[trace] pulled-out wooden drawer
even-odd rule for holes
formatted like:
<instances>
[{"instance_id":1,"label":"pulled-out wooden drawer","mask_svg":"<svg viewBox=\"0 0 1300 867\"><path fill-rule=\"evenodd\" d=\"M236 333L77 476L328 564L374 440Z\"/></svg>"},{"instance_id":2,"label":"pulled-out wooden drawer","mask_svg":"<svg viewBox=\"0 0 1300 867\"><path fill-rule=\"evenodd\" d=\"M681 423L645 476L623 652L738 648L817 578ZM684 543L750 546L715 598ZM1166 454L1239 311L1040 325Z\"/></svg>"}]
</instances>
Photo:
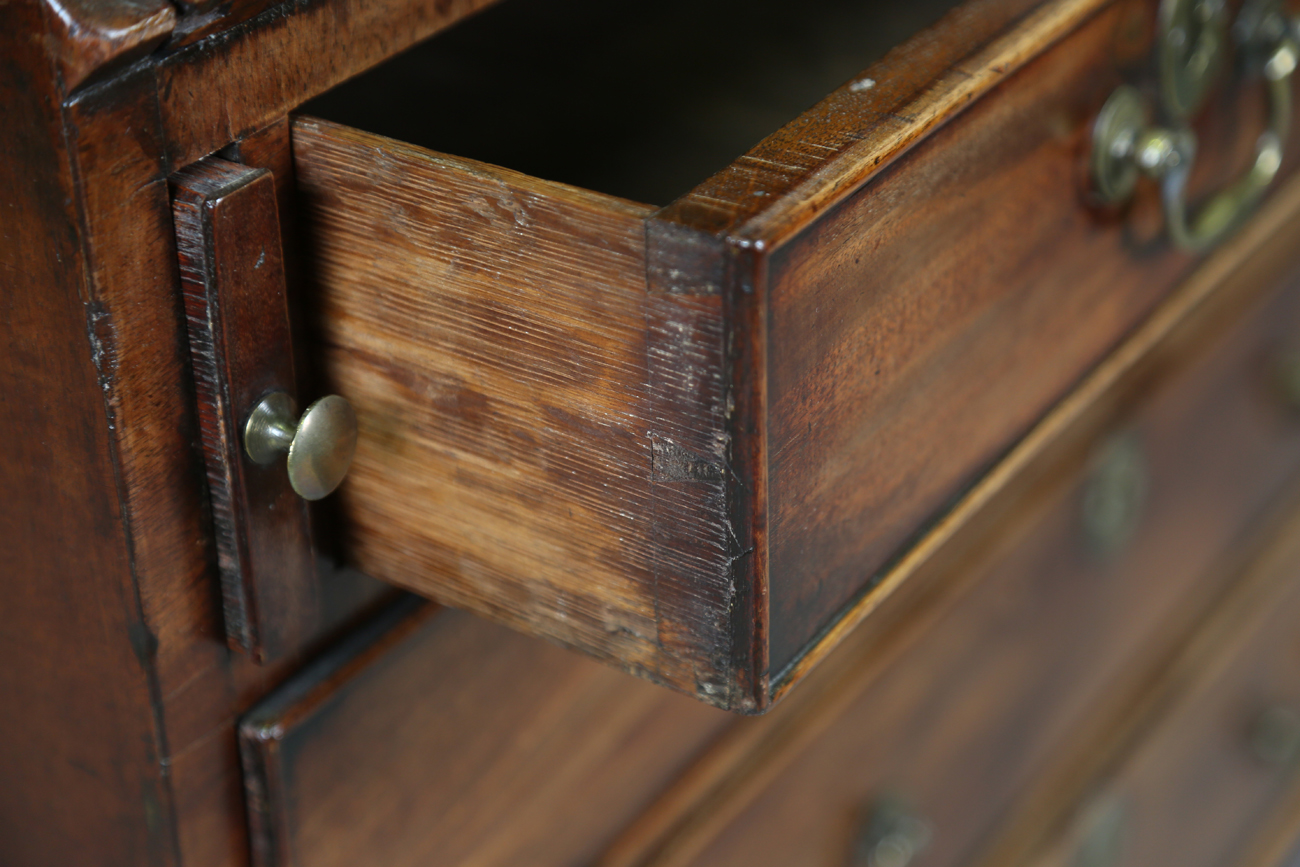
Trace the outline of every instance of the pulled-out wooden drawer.
<instances>
[{"instance_id":1,"label":"pulled-out wooden drawer","mask_svg":"<svg viewBox=\"0 0 1300 867\"><path fill-rule=\"evenodd\" d=\"M1087 171L1095 118L1122 81L1153 88L1159 2L969 0L671 205L661 210L304 116L294 122L293 145L321 370L356 405L362 433L341 505L352 561L368 574L566 644L731 710L764 709L875 604L892 563L984 472L1163 298L1195 260L1164 241L1158 189L1145 185L1127 210L1091 205ZM1262 87L1238 79L1208 107L1196 182L1211 190L1239 170L1263 122ZM549 16L550 31L520 37L572 62L537 66L528 76L577 67L596 80L602 69L579 61L592 33L564 42L564 17ZM355 102L384 100L361 79ZM437 114L433 98L400 111ZM489 90L480 110L499 111ZM492 57L512 53L496 40Z\"/></svg>"},{"instance_id":2,"label":"pulled-out wooden drawer","mask_svg":"<svg viewBox=\"0 0 1300 867\"><path fill-rule=\"evenodd\" d=\"M1217 257L1045 423L1041 441L1012 478L890 600L891 613L865 623L780 706L707 756L606 854L605 867L911 863L918 867L969 864L1001 826L1053 803L1061 810L1077 765L1093 759L1092 744L1126 720L1170 659L1235 582L1237 572L1226 567L1256 545L1260 527L1292 501L1300 462L1300 414L1279 397L1273 376L1276 353L1300 340L1300 279L1281 286L1300 229L1291 227L1264 248L1237 248L1237 267L1224 268ZM1296 672L1294 628L1289 651L1253 672L1254 682ZM1186 863L1145 852L1141 864ZM899 860L898 848L925 849L911 861ZM1281 700L1300 688L1295 681L1274 691ZM1203 791L1187 791L1185 797L1218 803ZM1163 814L1176 821L1176 798ZM1249 811L1249 798L1232 809Z\"/></svg>"},{"instance_id":3,"label":"pulled-out wooden drawer","mask_svg":"<svg viewBox=\"0 0 1300 867\"><path fill-rule=\"evenodd\" d=\"M731 716L464 613L410 600L393 608L285 684L248 714L239 727L251 816L254 862L261 867L417 867L444 865L570 865L585 862L629 820Z\"/></svg>"}]
</instances>

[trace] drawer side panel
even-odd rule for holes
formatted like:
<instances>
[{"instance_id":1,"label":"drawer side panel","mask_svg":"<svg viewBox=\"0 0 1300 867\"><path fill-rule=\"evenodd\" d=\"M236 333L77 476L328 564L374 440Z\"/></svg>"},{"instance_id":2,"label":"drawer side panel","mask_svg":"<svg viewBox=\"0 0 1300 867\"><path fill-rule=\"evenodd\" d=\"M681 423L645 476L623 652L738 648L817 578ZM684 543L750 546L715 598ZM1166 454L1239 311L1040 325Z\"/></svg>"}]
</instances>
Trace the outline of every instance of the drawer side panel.
<instances>
[{"instance_id":1,"label":"drawer side panel","mask_svg":"<svg viewBox=\"0 0 1300 867\"><path fill-rule=\"evenodd\" d=\"M310 302L328 385L354 402L362 428L357 458L342 495L351 561L376 577L568 645L719 704L734 705L722 461L721 306L716 297L646 292L645 207L429 151L306 117L295 121L294 150L316 296Z\"/></svg>"}]
</instances>

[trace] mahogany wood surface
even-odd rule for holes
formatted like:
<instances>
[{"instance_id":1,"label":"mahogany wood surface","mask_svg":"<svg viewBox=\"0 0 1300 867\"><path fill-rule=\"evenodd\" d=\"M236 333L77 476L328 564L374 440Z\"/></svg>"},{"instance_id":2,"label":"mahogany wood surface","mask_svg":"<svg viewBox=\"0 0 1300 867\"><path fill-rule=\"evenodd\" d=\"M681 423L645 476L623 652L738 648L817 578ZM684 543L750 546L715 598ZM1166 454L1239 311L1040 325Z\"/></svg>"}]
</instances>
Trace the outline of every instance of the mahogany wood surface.
<instances>
[{"instance_id":1,"label":"mahogany wood surface","mask_svg":"<svg viewBox=\"0 0 1300 867\"><path fill-rule=\"evenodd\" d=\"M1021 543L989 564L967 562L975 585L839 717L756 796L740 817L688 863L703 865L781 865L803 858L833 863L837 853L847 859L858 829L854 824L879 797L896 796L912 804L936 831L925 862L936 865L966 864L984 838L1043 770L1061 759L1102 708L1113 712L1115 694L1131 700L1152 665L1235 577L1222 562L1300 470L1300 427L1272 395L1266 359L1300 327L1300 293L1293 284L1284 295L1261 307L1223 343L1141 396L1141 407L1122 407L1111 430L1140 442L1148 465L1146 502L1136 536L1114 558L1100 554L1084 532L1080 511L1088 483L1087 462L1080 473L1051 473L1058 487L1042 496ZM1257 774L1246 757L1218 747L1226 738L1240 752L1235 713L1194 713L1191 724L1222 734L1212 758L1201 756L1180 732L1174 755L1165 750L1142 798L1160 806L1155 838L1129 864L1150 864L1162 859L1160 844L1187 818L1192 800L1213 811L1218 800L1202 791L1223 770L1224 799L1234 804L1214 821L1251 814L1278 775ZM1251 675L1266 678L1294 672L1294 648ZM1109 443L1102 437L1085 458L1098 459ZM1190 851L1208 840L1184 833ZM1186 770L1167 780L1180 761ZM1214 822L1199 824L1211 835Z\"/></svg>"},{"instance_id":2,"label":"mahogany wood surface","mask_svg":"<svg viewBox=\"0 0 1300 867\"><path fill-rule=\"evenodd\" d=\"M680 771L683 763L733 718L720 711L469 615L407 600L294 677L250 712L240 726L254 821L254 863L266 867L328 867L368 863L386 867L458 865L557 867L589 862L598 850Z\"/></svg>"},{"instance_id":3,"label":"mahogany wood surface","mask_svg":"<svg viewBox=\"0 0 1300 867\"><path fill-rule=\"evenodd\" d=\"M120 519L131 549L131 567L141 606L146 658L157 684L155 711L167 733L160 761L165 760L174 818L163 825L185 865L236 865L247 857L246 815L235 733L236 717L294 669L319 646L386 592L354 571L321 565L321 619L303 630L303 643L273 667L261 668L227 648L198 431L170 199L165 142L161 132L156 69L145 63L98 87L84 89L66 100L64 129L77 188L78 243L86 263L86 340L97 365L122 512Z\"/></svg>"},{"instance_id":4,"label":"mahogany wood surface","mask_svg":"<svg viewBox=\"0 0 1300 867\"><path fill-rule=\"evenodd\" d=\"M0 860L5 865L88 864L175 865L178 861L173 832L173 804L162 760L167 750L153 662L155 645L134 579L134 556L111 431L115 407L103 384L117 363L112 346L101 342L104 304L87 278L96 263L82 244L85 204L78 181L79 154L66 134L64 63L83 67L80 54L102 45L92 33L67 33L68 21L52 22L50 10L32 3L0 3L0 239L0 400L0 543L4 617L0 638Z\"/></svg>"},{"instance_id":5,"label":"mahogany wood surface","mask_svg":"<svg viewBox=\"0 0 1300 867\"><path fill-rule=\"evenodd\" d=\"M485 6L493 0L336 0L305 4L287 2L271 5L258 15L240 21L240 12L259 12L256 2L233 4L233 20L217 20L150 59L158 75L161 120L170 168L178 169L258 131L316 95Z\"/></svg>"},{"instance_id":6,"label":"mahogany wood surface","mask_svg":"<svg viewBox=\"0 0 1300 867\"><path fill-rule=\"evenodd\" d=\"M1025 845L1085 790L1107 753L1095 742L1141 701L1160 672L1159 659L1179 646L1235 575L1224 567L1232 548L1247 544L1300 465L1300 428L1272 390L1275 351L1293 345L1300 293L1295 285L1263 304L1259 297L1294 272L1300 185L1292 181L1251 228L1224 247L966 497L925 544L896 568L903 573L869 618L858 618L798 689L764 718L739 722L604 854L602 867L720 863L789 863L815 855L831 862L847 858L860 812L878 795L901 794L936 820L936 838L926 860L970 857L998 819L1005 842L981 865L1019 864ZM1117 557L1098 557L1080 529L1080 483L1098 446L1114 431L1139 430L1149 461L1148 501L1136 536ZM1110 646L1110 639L1133 642L1125 652Z\"/></svg>"},{"instance_id":7,"label":"mahogany wood surface","mask_svg":"<svg viewBox=\"0 0 1300 867\"><path fill-rule=\"evenodd\" d=\"M1193 867L1232 864L1256 834L1264 819L1299 781L1294 758L1265 759L1251 742L1264 714L1274 709L1300 713L1300 637L1295 628L1300 609L1300 520L1292 520L1240 578L1233 594L1217 606L1212 619L1198 633L1194 641L1165 669L1162 682L1152 689L1148 701L1160 705L1157 717L1123 760L1096 784L1069 831L1043 856L1032 861L1038 867L1073 864L1107 804L1121 812L1115 867L1168 861Z\"/></svg>"},{"instance_id":8,"label":"mahogany wood surface","mask_svg":"<svg viewBox=\"0 0 1300 867\"><path fill-rule=\"evenodd\" d=\"M236 717L333 640L386 592L354 571L321 564L322 612L284 659L261 669L226 648L198 435L167 179L174 170L219 150L254 165L282 161L286 111L479 7L481 3L233 3L174 16L168 5L126 2L60 3L16 0L0 6L0 105L4 108L0 277L6 321L0 375L6 500L0 511L6 566L9 650L0 691L6 795L0 797L0 859L6 863L240 865L248 859L244 798L235 737ZM713 593L732 578L717 568L748 550L716 517L730 477L710 458L730 376L766 362L754 343L723 363L722 321L742 322L755 335L767 312L746 302L723 244L752 249L740 231L698 232L668 210L651 229L648 320L644 369L661 384L647 411L667 431L648 446L653 508L683 528L699 518L717 533L703 550ZM788 239L863 180L863 154L884 154L883 165L1094 12L1097 3L1054 3L1027 19L1020 4L988 2L885 60L902 73L852 98L835 94L822 121L848 117L839 151L826 140L771 186L723 182L716 202L741 189L779 196L770 223L745 215L746 225ZM766 589L755 583L728 601L692 597L693 584L665 582L668 614L658 618L652 641L683 658L700 643L729 639L729 653L675 669L685 688L743 708L762 704L766 641L756 616ZM901 593L858 602L853 612L926 598L926 582L910 582ZM699 251L707 261L686 293L673 292L673 269ZM651 537L658 563L698 551L663 533ZM879 123L858 149L848 105L859 105ZM862 642L901 626L882 617L864 625ZM710 406L710 423L671 414L692 403ZM678 376L705 363L723 375L698 381ZM704 720L712 710L680 703L680 719ZM628 681L588 665L616 694ZM517 656L530 657L538 645L510 635ZM684 741L698 723L682 723L664 736ZM853 658L861 668L884 663L888 653ZM825 642L796 665L801 672L830 647ZM973 522L988 529L999 515L995 507ZM568 191L579 203L607 203L603 197ZM697 672L729 672L733 679L689 678ZM1138 226L1153 228L1152 214L1137 208ZM960 559L956 545L930 557ZM738 419L757 418L740 398ZM702 627L674 633L672 622Z\"/></svg>"},{"instance_id":9,"label":"mahogany wood surface","mask_svg":"<svg viewBox=\"0 0 1300 867\"><path fill-rule=\"evenodd\" d=\"M361 395L371 442L344 496L354 562L378 577L552 638L734 710L759 711L793 683L836 622L1000 455L1164 297L1195 260L1165 242L1153 188L1122 213L1091 208L1083 174L1095 112L1120 82L1148 77L1157 2L1100 4L1061 0L1030 11L970 3L868 70L873 87L847 85L698 190L653 216L590 193L577 247L550 237L578 191L305 117L295 127L295 160L308 211L307 250L315 265L325 369L344 393ZM1239 81L1223 90L1202 155L1206 187L1230 176L1258 107ZM570 414L593 396L572 391L585 375L599 379L599 404ZM907 99L903 130L871 113ZM790 149L785 170L753 174L781 148ZM602 259L613 249L623 258L614 278Z\"/></svg>"},{"instance_id":10,"label":"mahogany wood surface","mask_svg":"<svg viewBox=\"0 0 1300 867\"><path fill-rule=\"evenodd\" d=\"M210 157L171 176L173 209L201 439L203 444L228 639L261 661L280 657L301 644L300 627L319 621L317 570L306 502L295 494L281 460L260 468L244 452L242 425L258 401L273 391L297 395L275 182L272 173Z\"/></svg>"}]
</instances>

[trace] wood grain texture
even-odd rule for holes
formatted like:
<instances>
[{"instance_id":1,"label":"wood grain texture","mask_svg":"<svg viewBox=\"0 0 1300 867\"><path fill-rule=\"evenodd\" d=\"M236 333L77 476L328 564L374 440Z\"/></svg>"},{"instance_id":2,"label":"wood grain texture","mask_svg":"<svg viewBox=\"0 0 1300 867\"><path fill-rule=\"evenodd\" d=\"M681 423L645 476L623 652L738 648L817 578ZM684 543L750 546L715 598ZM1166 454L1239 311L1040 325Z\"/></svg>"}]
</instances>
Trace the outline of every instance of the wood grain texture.
<instances>
[{"instance_id":1,"label":"wood grain texture","mask_svg":"<svg viewBox=\"0 0 1300 867\"><path fill-rule=\"evenodd\" d=\"M730 719L727 714L460 612L402 603L327 654L251 711L240 726L254 818L254 863L262 867L325 867L370 863L399 867L473 864L494 867L522 864L547 867L584 863Z\"/></svg>"},{"instance_id":2,"label":"wood grain texture","mask_svg":"<svg viewBox=\"0 0 1300 867\"><path fill-rule=\"evenodd\" d=\"M293 490L281 461L259 468L244 454L242 425L257 402L271 391L297 395L275 182L271 173L210 157L171 176L173 209L200 431L204 450L228 640L260 661L277 658L302 644L302 630L318 621L320 602L307 505Z\"/></svg>"},{"instance_id":3,"label":"wood grain texture","mask_svg":"<svg viewBox=\"0 0 1300 867\"><path fill-rule=\"evenodd\" d=\"M159 76L162 125L166 131L169 166L178 169L270 124L314 96L489 4L492 0L437 0L433 2L345 0L337 2L303 4L283 3L243 22L180 40L176 49L154 59Z\"/></svg>"},{"instance_id":4,"label":"wood grain texture","mask_svg":"<svg viewBox=\"0 0 1300 867\"><path fill-rule=\"evenodd\" d=\"M785 168L759 181L735 167L670 208L650 216L599 197L305 118L295 127L297 164L313 221L309 239L323 293L317 310L335 389L369 397L373 443L350 494L353 555L364 570L453 605L469 607L739 710L762 710L805 669L798 660L817 645L945 510L1166 295L1194 260L1167 247L1151 190L1124 214L1090 210L1080 174L1092 119L1111 89L1147 69L1157 4L1063 2L1028 11L1010 4L968 4L891 55L898 82L843 89L735 164L747 170L776 163L753 155L800 143ZM576 198L609 215L582 224L576 244L543 233ZM591 431L556 427L571 402L588 419L592 402L619 418L620 446L599 425ZM1221 134L1206 142L1209 186L1229 175L1242 139ZM496 201L497 183L534 197L540 218L515 208L490 217L475 203ZM570 479L553 472L559 454L570 468L600 466L572 518ZM1254 122L1254 105L1225 88L1214 126ZM903 130L875 114L908 99ZM521 384L532 406L507 420L500 398L516 403ZM521 455L547 468L520 488ZM770 205L723 200L752 185ZM579 391L583 368L601 372L599 386ZM616 276L603 258L615 244L624 256ZM622 293L581 294L613 280ZM642 247L632 234L646 220Z\"/></svg>"},{"instance_id":5,"label":"wood grain texture","mask_svg":"<svg viewBox=\"0 0 1300 867\"><path fill-rule=\"evenodd\" d=\"M1300 520L1292 520L1238 581L1233 593L1217 606L1213 616L1181 655L1164 669L1163 680L1149 691L1147 705L1156 705L1155 717L1118 765L1094 785L1095 793L1083 803L1072 827L1033 863L1039 867L1074 864L1103 804L1114 804L1122 816L1114 865L1125 867L1166 859L1193 867L1233 863L1297 781L1295 761L1272 765L1253 752L1251 736L1263 713L1273 708L1300 709L1300 684L1294 676L1300 663L1300 640L1294 627L1300 611L1300 543Z\"/></svg>"},{"instance_id":6,"label":"wood grain texture","mask_svg":"<svg viewBox=\"0 0 1300 867\"><path fill-rule=\"evenodd\" d=\"M817 222L768 257L765 277L768 329L766 471L769 475L771 663L774 675L793 662L815 634L896 555L923 526L1023 433L1163 297L1190 260L1134 233L1132 226L1084 208L1079 172L1095 111L1121 79L1113 49L1127 9L1114 5L1008 79L988 99L940 129L854 195L821 213Z\"/></svg>"},{"instance_id":7,"label":"wood grain texture","mask_svg":"<svg viewBox=\"0 0 1300 867\"><path fill-rule=\"evenodd\" d=\"M106 84L78 92L64 106L80 234L76 241L86 264L83 327L96 372L122 508L118 519L129 541L134 593L138 591L141 620L133 635L156 680L155 712L166 735L158 749L171 787L158 827L186 865L225 867L247 859L246 821L235 736L236 717L339 629L388 592L357 573L323 564L320 570L320 619L304 629L304 643L277 665L261 668L227 649L198 436L165 156L154 69L142 65Z\"/></svg>"},{"instance_id":8,"label":"wood grain texture","mask_svg":"<svg viewBox=\"0 0 1300 867\"><path fill-rule=\"evenodd\" d=\"M1291 345L1300 305L1296 286L1261 303L1261 296L1295 270L1294 251L1300 239L1300 184L1292 182L1249 229L1220 251L990 474L900 566L897 584L833 641L801 685L764 718L740 722L606 852L601 867L727 863L786 864L815 854L832 864L846 858L858 812L880 793L900 792L936 820L935 865L966 856L997 818L1014 840L978 864L1021 863L1024 837L1038 833L1097 776L1095 737L1112 732L1149 690L1162 662L1193 630L1234 576L1221 563L1234 541L1248 540L1300 465L1300 430L1271 391L1269 359L1278 348ZM1149 497L1138 535L1118 559L1098 558L1081 537L1078 484L1096 444L1115 429L1139 430L1150 461Z\"/></svg>"},{"instance_id":9,"label":"wood grain texture","mask_svg":"<svg viewBox=\"0 0 1300 867\"><path fill-rule=\"evenodd\" d=\"M0 583L5 601L0 644L0 863L20 867L54 864L133 864L154 867L177 864L170 792L164 767L165 735L157 713L152 646L133 575L133 545L127 532L112 439L112 404L101 383L104 369L113 363L99 342L99 305L87 277L96 264L87 248L72 127L59 70L66 43L40 3L0 3L0 198L0 466L0 547L4 560Z\"/></svg>"},{"instance_id":10,"label":"wood grain texture","mask_svg":"<svg viewBox=\"0 0 1300 867\"><path fill-rule=\"evenodd\" d=\"M353 561L367 573L571 645L725 706L744 704L733 668L728 563L732 542L723 515L721 336L719 299L646 293L643 207L428 152L319 121L300 119L294 128L298 176L307 207L323 365L332 388L352 398L362 427L357 459L342 492Z\"/></svg>"},{"instance_id":11,"label":"wood grain texture","mask_svg":"<svg viewBox=\"0 0 1300 867\"><path fill-rule=\"evenodd\" d=\"M177 10L166 0L42 0L50 32L47 38L59 67L60 83L65 93L70 93L79 87L107 77L149 53L170 36L178 21Z\"/></svg>"},{"instance_id":12,"label":"wood grain texture","mask_svg":"<svg viewBox=\"0 0 1300 867\"><path fill-rule=\"evenodd\" d=\"M984 95L1109 3L1105 0L1054 0L1050 2L979 0L963 3L937 23L900 46L661 212L657 217L719 238L728 237L778 246L947 120Z\"/></svg>"}]
</instances>

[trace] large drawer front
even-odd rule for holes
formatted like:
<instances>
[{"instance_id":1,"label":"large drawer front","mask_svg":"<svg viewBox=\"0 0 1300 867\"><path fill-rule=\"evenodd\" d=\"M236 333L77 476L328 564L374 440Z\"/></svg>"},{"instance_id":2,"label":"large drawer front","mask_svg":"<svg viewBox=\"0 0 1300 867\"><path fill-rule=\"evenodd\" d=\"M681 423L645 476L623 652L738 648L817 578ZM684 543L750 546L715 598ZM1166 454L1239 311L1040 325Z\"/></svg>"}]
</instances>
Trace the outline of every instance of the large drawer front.
<instances>
[{"instance_id":1,"label":"large drawer front","mask_svg":"<svg viewBox=\"0 0 1300 867\"><path fill-rule=\"evenodd\" d=\"M1153 691L1152 701L1163 704L1157 721L1082 806L1069 832L1046 854L1032 861L1035 867L1078 864L1085 856L1111 867L1165 863L1197 867L1231 867L1249 851L1252 834L1273 813L1295 811L1295 793L1285 805L1283 796L1300 787L1300 568L1300 518L1283 528L1283 538L1260 558L1240 580L1241 585Z\"/></svg>"},{"instance_id":2,"label":"large drawer front","mask_svg":"<svg viewBox=\"0 0 1300 867\"><path fill-rule=\"evenodd\" d=\"M1147 327L1120 350L1144 349L1104 390L1080 389L1091 397L1081 415L1059 428L1012 484L986 502L990 525L967 524L912 582L913 598L880 627L881 618L866 623L745 739L704 760L606 855L605 867L825 864L870 865L874 846L899 843L880 833L886 818L921 829L908 845L923 847L914 867L968 864L995 839L1039 832L1078 794L1083 767L1104 760L1096 745L1124 727L1177 650L1237 582L1241 554L1258 544L1259 529L1293 497L1300 460L1300 416L1274 390L1272 360L1300 337L1300 281L1277 284L1294 246L1294 230L1234 269L1206 268L1217 289L1156 342L1147 341ZM1243 662L1257 680L1294 669L1294 659ZM1147 851L1133 864L1167 863ZM1196 710L1195 724L1224 727ZM1239 816L1257 802L1246 798L1233 806ZM1174 822L1176 801L1162 815ZM1250 287L1272 287L1262 299Z\"/></svg>"},{"instance_id":3,"label":"large drawer front","mask_svg":"<svg viewBox=\"0 0 1300 867\"><path fill-rule=\"evenodd\" d=\"M719 711L468 615L409 600L398 605L327 653L250 711L240 726L255 864L259 867L453 867L464 864L545 867L583 863L644 805L730 717Z\"/></svg>"},{"instance_id":4,"label":"large drawer front","mask_svg":"<svg viewBox=\"0 0 1300 867\"><path fill-rule=\"evenodd\" d=\"M831 647L838 624L874 608L898 557L1187 273L1194 259L1164 242L1154 186L1126 213L1092 208L1080 177L1097 111L1123 80L1147 81L1158 3L968 2L688 195L661 211L305 117L294 123L294 149L321 341L316 350L329 382L356 404L362 432L355 468L342 493L352 560L368 574L572 646L731 710L762 710ZM1202 149L1207 187L1229 176L1240 137L1213 136ZM1222 129L1259 123L1235 108L1234 89L1208 115Z\"/></svg>"}]
</instances>

